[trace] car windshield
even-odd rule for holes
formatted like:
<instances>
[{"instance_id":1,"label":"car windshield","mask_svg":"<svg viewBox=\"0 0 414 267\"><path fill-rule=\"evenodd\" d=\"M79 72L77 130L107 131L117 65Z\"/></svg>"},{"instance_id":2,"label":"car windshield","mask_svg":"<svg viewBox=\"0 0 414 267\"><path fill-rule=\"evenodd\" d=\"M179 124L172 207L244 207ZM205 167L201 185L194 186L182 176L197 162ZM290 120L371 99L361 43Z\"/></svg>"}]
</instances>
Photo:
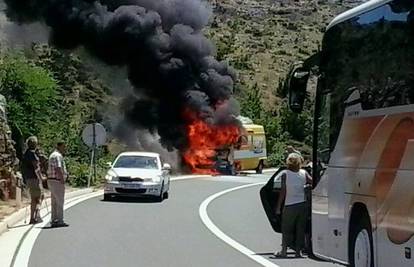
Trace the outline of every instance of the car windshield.
<instances>
[{"instance_id":1,"label":"car windshield","mask_svg":"<svg viewBox=\"0 0 414 267\"><path fill-rule=\"evenodd\" d=\"M149 169L158 169L158 160L156 157L140 156L123 156L119 157L114 166L114 168L130 168Z\"/></svg>"}]
</instances>

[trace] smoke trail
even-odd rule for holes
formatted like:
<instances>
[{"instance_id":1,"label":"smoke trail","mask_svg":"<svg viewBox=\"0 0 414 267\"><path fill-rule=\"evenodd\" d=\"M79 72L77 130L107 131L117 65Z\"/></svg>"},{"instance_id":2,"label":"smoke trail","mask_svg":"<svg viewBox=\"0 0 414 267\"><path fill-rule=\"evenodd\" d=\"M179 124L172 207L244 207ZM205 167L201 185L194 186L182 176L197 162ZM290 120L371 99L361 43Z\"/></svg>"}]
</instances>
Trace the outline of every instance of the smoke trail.
<instances>
[{"instance_id":1,"label":"smoke trail","mask_svg":"<svg viewBox=\"0 0 414 267\"><path fill-rule=\"evenodd\" d=\"M126 66L129 80L140 97L131 97L123 104L125 119L134 127L148 130L151 134L159 133L161 144L169 150L178 149L182 151L187 147L186 125L188 124L182 113L189 107L204 120L213 123L236 123L235 116L238 112L237 104L232 98L235 73L225 62L218 62L214 57L214 45L202 34L201 29L207 24L211 11L203 0L103 0L99 1L87 0L5 0L8 6L7 14L12 19L19 22L41 21L51 28L50 41L57 47L71 49L83 46L93 55L110 65Z\"/></svg>"},{"instance_id":2,"label":"smoke trail","mask_svg":"<svg viewBox=\"0 0 414 267\"><path fill-rule=\"evenodd\" d=\"M159 153L164 163L169 163L172 167L174 171L179 171L182 166L178 151L169 151L160 145L158 133L150 133L146 130L138 129L130 125L120 113L120 109L113 106L109 106L98 106L98 113L102 115L104 125L109 126L111 136L120 141L124 146L117 147L113 153L121 153L124 149L140 151L149 151ZM103 64L95 58L89 56L82 48L75 52L89 68L94 69L100 80L112 91L112 95L116 96L118 101L130 99L133 96L138 98L142 97L134 90L129 81L125 71L125 67L116 67ZM119 105L120 108L125 105Z\"/></svg>"},{"instance_id":3,"label":"smoke trail","mask_svg":"<svg viewBox=\"0 0 414 267\"><path fill-rule=\"evenodd\" d=\"M6 5L3 0L0 0L0 39L1 49L6 48L15 48L28 47L34 42L47 42L49 33L48 29L43 25L39 22L21 25L15 23L9 20L4 12Z\"/></svg>"},{"instance_id":4,"label":"smoke trail","mask_svg":"<svg viewBox=\"0 0 414 267\"><path fill-rule=\"evenodd\" d=\"M179 168L180 164L180 160L176 151L169 152L164 149L161 145L159 141L159 136L156 134L152 134L145 130L140 130L133 127L127 124L126 122L120 121L116 128L114 134L123 140L129 149L133 149L139 151L150 151L155 152L160 154L162 159L164 163L168 163L175 169Z\"/></svg>"}]
</instances>

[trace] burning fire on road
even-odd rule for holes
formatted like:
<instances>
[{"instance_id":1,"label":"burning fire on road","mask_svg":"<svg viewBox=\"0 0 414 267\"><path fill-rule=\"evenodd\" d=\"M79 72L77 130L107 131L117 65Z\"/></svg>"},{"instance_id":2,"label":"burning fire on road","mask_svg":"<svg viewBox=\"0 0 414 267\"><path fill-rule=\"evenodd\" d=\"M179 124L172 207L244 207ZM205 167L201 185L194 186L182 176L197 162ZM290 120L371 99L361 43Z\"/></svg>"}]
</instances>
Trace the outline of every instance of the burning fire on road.
<instances>
[{"instance_id":1,"label":"burning fire on road","mask_svg":"<svg viewBox=\"0 0 414 267\"><path fill-rule=\"evenodd\" d=\"M186 110L184 115L188 120L189 124L187 125L188 141L188 147L183 156L184 160L190 166L192 173L207 174L218 174L217 170L214 167L216 161L215 157L218 149L229 145L233 145L237 143L240 137L240 126L236 124L214 125L200 119L196 113L190 110Z\"/></svg>"}]
</instances>

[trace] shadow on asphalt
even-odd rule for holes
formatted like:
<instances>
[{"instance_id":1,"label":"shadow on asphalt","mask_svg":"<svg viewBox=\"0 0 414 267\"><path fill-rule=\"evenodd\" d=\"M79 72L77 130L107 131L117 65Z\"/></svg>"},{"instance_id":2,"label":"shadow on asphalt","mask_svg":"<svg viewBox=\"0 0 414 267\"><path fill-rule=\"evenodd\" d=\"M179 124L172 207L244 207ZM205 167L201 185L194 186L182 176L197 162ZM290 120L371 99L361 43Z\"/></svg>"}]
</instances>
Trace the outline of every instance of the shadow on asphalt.
<instances>
[{"instance_id":1,"label":"shadow on asphalt","mask_svg":"<svg viewBox=\"0 0 414 267\"><path fill-rule=\"evenodd\" d=\"M266 256L273 256L274 254L274 252L264 252L262 253L256 253L253 255ZM287 254L288 255L294 255L295 253L296 252L292 252L288 251Z\"/></svg>"},{"instance_id":2,"label":"shadow on asphalt","mask_svg":"<svg viewBox=\"0 0 414 267\"><path fill-rule=\"evenodd\" d=\"M304 256L300 257L296 257L294 256L295 252L288 251L287 253L287 257L276 257L274 256L274 252L270 252L256 253L253 255L263 256L273 260L276 259L285 260L294 259L298 260L303 259L309 259L318 262L327 262L327 261L317 258L316 257L311 255L307 256L306 253Z\"/></svg>"},{"instance_id":3,"label":"shadow on asphalt","mask_svg":"<svg viewBox=\"0 0 414 267\"><path fill-rule=\"evenodd\" d=\"M32 224L20 224L22 225L17 225L9 227L7 228L10 229L15 229L29 226Z\"/></svg>"},{"instance_id":4,"label":"shadow on asphalt","mask_svg":"<svg viewBox=\"0 0 414 267\"><path fill-rule=\"evenodd\" d=\"M253 255L266 256L271 256L275 253L274 252L270 252L268 253L256 253Z\"/></svg>"},{"instance_id":5,"label":"shadow on asphalt","mask_svg":"<svg viewBox=\"0 0 414 267\"><path fill-rule=\"evenodd\" d=\"M100 201L102 202L115 203L161 203L158 200L150 198L141 198L123 197L115 197L109 200L105 200L101 199Z\"/></svg>"},{"instance_id":6,"label":"shadow on asphalt","mask_svg":"<svg viewBox=\"0 0 414 267\"><path fill-rule=\"evenodd\" d=\"M38 229L45 230L53 230L51 229L55 230L67 228L71 227L70 226L60 227L53 227L49 226L45 226L43 227L37 227Z\"/></svg>"},{"instance_id":7,"label":"shadow on asphalt","mask_svg":"<svg viewBox=\"0 0 414 267\"><path fill-rule=\"evenodd\" d=\"M285 257L283 257L269 256L269 259L276 260L274 259L279 260L305 260L309 258L303 256L301 257L290 256L289 255Z\"/></svg>"},{"instance_id":8,"label":"shadow on asphalt","mask_svg":"<svg viewBox=\"0 0 414 267\"><path fill-rule=\"evenodd\" d=\"M309 255L308 258L314 261L319 262L331 262L329 261L318 258L317 257L313 255Z\"/></svg>"}]
</instances>

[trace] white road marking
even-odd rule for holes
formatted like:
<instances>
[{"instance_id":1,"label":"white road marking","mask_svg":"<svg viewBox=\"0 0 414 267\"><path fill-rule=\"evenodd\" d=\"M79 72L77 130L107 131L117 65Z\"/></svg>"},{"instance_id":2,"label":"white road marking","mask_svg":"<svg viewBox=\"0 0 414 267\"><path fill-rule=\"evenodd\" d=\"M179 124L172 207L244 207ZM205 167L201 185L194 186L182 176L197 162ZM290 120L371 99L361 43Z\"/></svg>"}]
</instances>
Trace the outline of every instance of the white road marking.
<instances>
[{"instance_id":1,"label":"white road marking","mask_svg":"<svg viewBox=\"0 0 414 267\"><path fill-rule=\"evenodd\" d=\"M47 216L43 217L43 222L34 226L28 233L21 245L17 253L14 263L10 267L21 267L28 266L30 256L36 240L42 229L44 227L48 224L51 218L50 212ZM102 195L104 191L100 191L96 192L70 200L64 207L64 210L68 209L86 200Z\"/></svg>"},{"instance_id":2,"label":"white road marking","mask_svg":"<svg viewBox=\"0 0 414 267\"><path fill-rule=\"evenodd\" d=\"M27 235L23 239L15 257L14 262L9 267L23 267L28 266L31 253L37 239L43 227L45 227L49 222L51 218L50 212L46 216L42 217L43 223L36 224L35 226L28 230ZM89 194L85 196L81 196L70 200L64 205L64 211L82 202L92 198L100 196L103 194L103 190ZM206 175L186 175L188 176L183 176L173 177L169 179L172 181L185 180L189 179L198 178L206 178L212 176Z\"/></svg>"},{"instance_id":3,"label":"white road marking","mask_svg":"<svg viewBox=\"0 0 414 267\"><path fill-rule=\"evenodd\" d=\"M259 185L262 185L266 183L255 183L253 184L243 185L225 190L217 193L209 197L203 201L199 208L199 215L202 221L209 230L215 235L223 241L235 249L248 257L263 266L268 267L281 267L259 255L256 255L256 253L231 238L219 229L211 220L208 215L207 209L209 204L214 200L225 194L238 190Z\"/></svg>"},{"instance_id":4,"label":"white road marking","mask_svg":"<svg viewBox=\"0 0 414 267\"><path fill-rule=\"evenodd\" d=\"M27 235L21 240L21 244L13 261L10 267L24 267L28 266L31 253L37 238L39 235L43 227L45 227L49 222L51 218L50 213L47 213L47 215L42 217L44 223L36 224L35 226L28 230ZM92 198L100 196L103 194L103 190L102 190L83 196L77 197L68 201L64 206L64 211L82 202ZM249 253L250 255L249 257L260 263L264 266L269 267L280 267L274 264L267 260L262 257L255 255L251 255L254 253L236 242L228 237L228 239L239 245L239 247L244 248L244 254ZM172 181L185 180L189 179L200 178L207 178L213 176L207 175L189 175L187 176L183 176L173 177L169 179ZM255 184L251 184L225 191L232 191L246 187L257 185L262 183ZM205 215L211 225L221 232L211 221L208 217L206 210ZM222 192L219 196L228 192ZM200 217L201 215L201 206L200 208ZM211 200L207 203L206 208ZM226 236L223 232L222 234Z\"/></svg>"}]
</instances>

